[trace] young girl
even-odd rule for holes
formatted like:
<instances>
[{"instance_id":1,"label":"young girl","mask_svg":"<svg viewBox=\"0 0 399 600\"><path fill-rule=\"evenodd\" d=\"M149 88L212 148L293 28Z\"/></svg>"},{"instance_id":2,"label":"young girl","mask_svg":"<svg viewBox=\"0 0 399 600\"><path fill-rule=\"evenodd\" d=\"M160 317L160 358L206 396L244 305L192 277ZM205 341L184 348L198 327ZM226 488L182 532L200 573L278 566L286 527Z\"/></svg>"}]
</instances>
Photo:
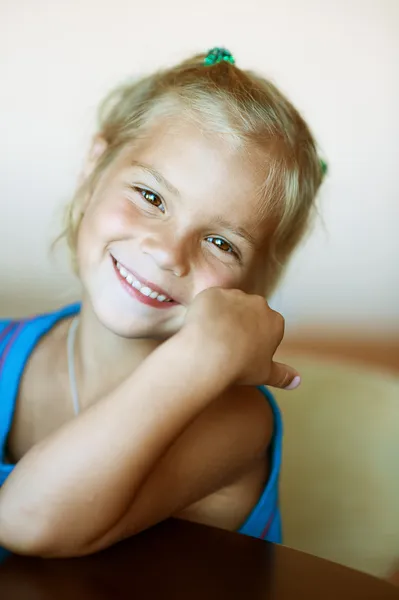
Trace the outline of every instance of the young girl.
<instances>
[{"instance_id":1,"label":"young girl","mask_svg":"<svg viewBox=\"0 0 399 600\"><path fill-rule=\"evenodd\" d=\"M306 230L323 173L311 133L300 115L272 84L251 72L240 70L229 52L219 48L114 91L102 107L99 128L83 171L81 184L69 209L66 234L82 287L82 303L24 321L0 321L0 546L17 553L56 556L84 555L104 548L173 515L277 542L281 541L278 491L282 430L278 408L264 384L293 390L301 381L294 369L272 361L283 334L283 320L265 301L277 283L288 258Z\"/></svg>"}]
</instances>

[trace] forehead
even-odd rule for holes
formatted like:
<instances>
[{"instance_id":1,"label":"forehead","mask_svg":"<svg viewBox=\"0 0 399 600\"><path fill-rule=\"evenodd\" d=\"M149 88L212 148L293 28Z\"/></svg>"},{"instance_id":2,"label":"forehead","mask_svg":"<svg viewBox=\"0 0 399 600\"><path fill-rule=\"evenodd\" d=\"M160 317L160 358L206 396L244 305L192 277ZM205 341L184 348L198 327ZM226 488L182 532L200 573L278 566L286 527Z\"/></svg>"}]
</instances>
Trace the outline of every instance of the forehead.
<instances>
[{"instance_id":1,"label":"forehead","mask_svg":"<svg viewBox=\"0 0 399 600\"><path fill-rule=\"evenodd\" d=\"M263 232L270 219L266 205L264 188L268 172L266 154L237 140L232 134L212 131L202 127L196 122L176 117L170 117L154 124L125 154L123 161L144 164L159 172L177 190L181 199L185 200L209 217L234 219L236 223L251 229L254 234Z\"/></svg>"}]
</instances>

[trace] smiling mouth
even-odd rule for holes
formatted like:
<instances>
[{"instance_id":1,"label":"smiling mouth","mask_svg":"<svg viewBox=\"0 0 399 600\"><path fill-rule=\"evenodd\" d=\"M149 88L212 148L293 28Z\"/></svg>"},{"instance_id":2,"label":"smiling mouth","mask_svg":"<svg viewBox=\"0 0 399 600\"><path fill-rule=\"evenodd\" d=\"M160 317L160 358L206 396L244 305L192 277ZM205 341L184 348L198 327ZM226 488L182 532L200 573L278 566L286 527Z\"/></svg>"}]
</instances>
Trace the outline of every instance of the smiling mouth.
<instances>
[{"instance_id":1,"label":"smiling mouth","mask_svg":"<svg viewBox=\"0 0 399 600\"><path fill-rule=\"evenodd\" d=\"M137 277L122 265L112 256L112 260L116 269L123 280L136 292L143 296L143 300L146 299L155 301L156 303L165 304L177 304L174 300L163 292L153 289L146 283L141 282Z\"/></svg>"}]
</instances>

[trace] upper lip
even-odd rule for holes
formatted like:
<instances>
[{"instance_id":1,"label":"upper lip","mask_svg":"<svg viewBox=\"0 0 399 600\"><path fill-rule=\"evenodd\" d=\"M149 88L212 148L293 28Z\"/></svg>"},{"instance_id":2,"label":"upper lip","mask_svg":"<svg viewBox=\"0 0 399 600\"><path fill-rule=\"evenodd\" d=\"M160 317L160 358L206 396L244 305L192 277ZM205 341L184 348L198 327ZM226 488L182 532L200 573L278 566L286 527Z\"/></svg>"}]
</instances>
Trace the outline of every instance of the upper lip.
<instances>
[{"instance_id":1,"label":"upper lip","mask_svg":"<svg viewBox=\"0 0 399 600\"><path fill-rule=\"evenodd\" d=\"M142 284L148 287L152 290L157 292L165 296L172 301L177 302L168 292L150 281L144 278L137 274L134 270L127 266L122 262L117 259L118 258L113 257L115 261L123 267L132 275Z\"/></svg>"}]
</instances>

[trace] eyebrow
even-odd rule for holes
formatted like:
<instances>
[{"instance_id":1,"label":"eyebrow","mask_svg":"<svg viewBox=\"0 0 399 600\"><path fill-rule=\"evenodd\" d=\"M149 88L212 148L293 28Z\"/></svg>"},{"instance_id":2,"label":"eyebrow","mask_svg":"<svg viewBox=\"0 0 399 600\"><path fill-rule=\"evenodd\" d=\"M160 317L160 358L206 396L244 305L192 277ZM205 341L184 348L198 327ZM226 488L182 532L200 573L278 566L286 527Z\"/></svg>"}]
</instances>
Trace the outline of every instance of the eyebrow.
<instances>
[{"instance_id":1,"label":"eyebrow","mask_svg":"<svg viewBox=\"0 0 399 600\"><path fill-rule=\"evenodd\" d=\"M226 221L221 217L215 217L214 223L225 229L227 229L234 234L242 238L248 242L253 246L256 245L254 236L247 231L244 227L236 226Z\"/></svg>"},{"instance_id":2,"label":"eyebrow","mask_svg":"<svg viewBox=\"0 0 399 600\"><path fill-rule=\"evenodd\" d=\"M162 174L152 167L136 161L132 161L132 166L139 168L144 171L150 174L159 184L163 186L171 193L176 196L180 196L179 192Z\"/></svg>"}]
</instances>

